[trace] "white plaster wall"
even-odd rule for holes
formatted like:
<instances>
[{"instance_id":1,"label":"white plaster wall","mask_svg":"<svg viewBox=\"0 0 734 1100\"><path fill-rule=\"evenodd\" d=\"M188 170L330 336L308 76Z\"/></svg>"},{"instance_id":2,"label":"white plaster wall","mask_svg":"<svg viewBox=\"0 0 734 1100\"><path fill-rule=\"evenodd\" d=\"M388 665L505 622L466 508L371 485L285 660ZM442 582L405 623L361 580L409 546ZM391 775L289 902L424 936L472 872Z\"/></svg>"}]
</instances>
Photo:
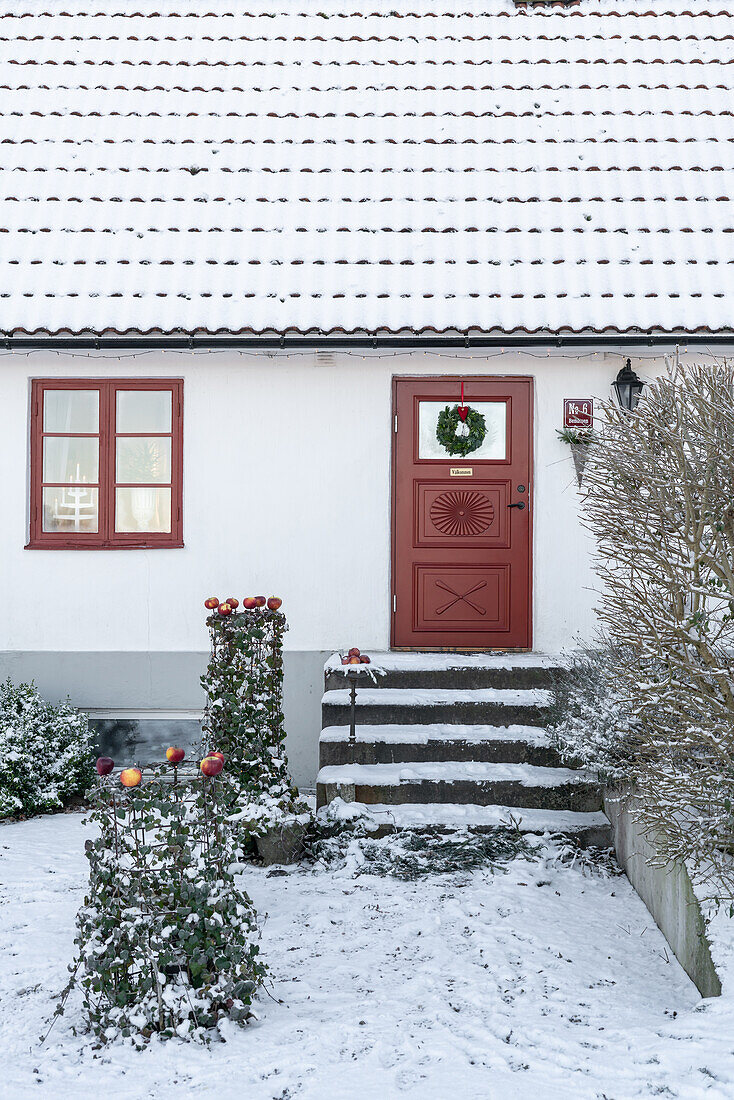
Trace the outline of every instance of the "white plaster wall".
<instances>
[{"instance_id":1,"label":"white plaster wall","mask_svg":"<svg viewBox=\"0 0 734 1100\"><path fill-rule=\"evenodd\" d=\"M556 439L564 397L605 397L621 363L621 353L550 355L541 349L533 352L336 354L333 365L318 365L315 354L191 353L159 352L124 356L41 353L5 355L0 363L0 468L3 472L0 513L0 650L59 650L204 651L207 647L202 600L209 595L281 594L290 624L287 645L293 650L314 651L355 644L375 651L389 646L391 381L393 374L533 375L535 382L534 640L536 649L553 653L593 633L593 584L588 541L578 524L578 498L569 450ZM29 380L34 377L150 377L167 375L184 378L184 549L143 551L25 551L27 536ZM648 379L664 368L664 359L646 350L633 364Z\"/></svg>"}]
</instances>

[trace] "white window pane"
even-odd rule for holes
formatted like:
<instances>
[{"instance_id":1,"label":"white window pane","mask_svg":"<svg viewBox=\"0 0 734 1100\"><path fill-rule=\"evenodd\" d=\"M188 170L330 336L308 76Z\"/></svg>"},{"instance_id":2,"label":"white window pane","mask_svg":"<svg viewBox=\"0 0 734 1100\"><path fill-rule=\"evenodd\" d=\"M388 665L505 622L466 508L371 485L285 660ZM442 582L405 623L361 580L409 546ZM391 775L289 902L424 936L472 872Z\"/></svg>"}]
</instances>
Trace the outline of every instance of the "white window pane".
<instances>
[{"instance_id":1,"label":"white window pane","mask_svg":"<svg viewBox=\"0 0 734 1100\"><path fill-rule=\"evenodd\" d=\"M98 489L74 484L67 486L43 488L43 531L58 533L98 533Z\"/></svg>"},{"instance_id":2,"label":"white window pane","mask_svg":"<svg viewBox=\"0 0 734 1100\"><path fill-rule=\"evenodd\" d=\"M171 438L139 437L123 437L116 440L116 482L121 483L171 483Z\"/></svg>"},{"instance_id":3,"label":"white window pane","mask_svg":"<svg viewBox=\"0 0 734 1100\"><path fill-rule=\"evenodd\" d=\"M43 423L45 432L80 433L97 433L99 429L99 393L95 390L65 390L45 390L43 400Z\"/></svg>"},{"instance_id":4,"label":"white window pane","mask_svg":"<svg viewBox=\"0 0 734 1100\"><path fill-rule=\"evenodd\" d=\"M461 461L467 463L480 460L501 460L506 458L506 416L507 404L503 401L483 401L467 400L466 404L484 416L486 429L486 433L483 443L478 449L463 457ZM419 459L438 459L455 463L459 461L455 456L451 456L438 440L436 434L439 415L447 406L452 407L460 402L449 402L445 401L421 401L419 408Z\"/></svg>"},{"instance_id":5,"label":"white window pane","mask_svg":"<svg viewBox=\"0 0 734 1100\"><path fill-rule=\"evenodd\" d=\"M120 533L148 532L171 533L171 488L116 488L116 510L115 531Z\"/></svg>"},{"instance_id":6,"label":"white window pane","mask_svg":"<svg viewBox=\"0 0 734 1100\"><path fill-rule=\"evenodd\" d=\"M166 433L171 431L172 396L170 391L126 390L119 390L117 394L116 431L122 433Z\"/></svg>"},{"instance_id":7,"label":"white window pane","mask_svg":"<svg viewBox=\"0 0 734 1100\"><path fill-rule=\"evenodd\" d=\"M54 482L96 483L98 479L98 458L99 446L97 438L80 437L48 436L43 439L43 482Z\"/></svg>"}]
</instances>

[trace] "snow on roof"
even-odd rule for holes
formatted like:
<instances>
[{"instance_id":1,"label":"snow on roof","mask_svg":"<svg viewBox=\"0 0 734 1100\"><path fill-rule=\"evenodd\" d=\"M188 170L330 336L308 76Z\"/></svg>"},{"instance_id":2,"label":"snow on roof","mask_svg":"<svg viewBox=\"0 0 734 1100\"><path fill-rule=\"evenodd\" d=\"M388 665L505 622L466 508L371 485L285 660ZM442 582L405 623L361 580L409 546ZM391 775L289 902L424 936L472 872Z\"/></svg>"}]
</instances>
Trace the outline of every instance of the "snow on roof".
<instances>
[{"instance_id":1,"label":"snow on roof","mask_svg":"<svg viewBox=\"0 0 734 1100\"><path fill-rule=\"evenodd\" d=\"M0 332L150 332L541 331L723 331L732 329L734 297L734 0L582 0L577 6L521 8L512 0L461 0L453 5L422 0L373 0L359 11L354 3L241 0L24 0L0 2Z\"/></svg>"}]
</instances>

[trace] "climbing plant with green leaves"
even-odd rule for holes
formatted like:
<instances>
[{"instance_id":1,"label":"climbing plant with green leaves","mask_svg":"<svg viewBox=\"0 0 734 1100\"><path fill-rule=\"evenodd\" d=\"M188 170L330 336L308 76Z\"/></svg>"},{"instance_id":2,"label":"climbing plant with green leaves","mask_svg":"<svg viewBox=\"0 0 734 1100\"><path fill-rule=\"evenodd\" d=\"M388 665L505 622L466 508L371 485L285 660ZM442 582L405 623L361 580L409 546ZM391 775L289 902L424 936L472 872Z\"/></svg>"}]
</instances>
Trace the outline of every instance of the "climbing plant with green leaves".
<instances>
[{"instance_id":1,"label":"climbing plant with green leaves","mask_svg":"<svg viewBox=\"0 0 734 1100\"><path fill-rule=\"evenodd\" d=\"M138 785L126 790L115 773L101 778L92 793L89 821L96 826L95 836L86 843L90 868L89 889L77 917L78 958L69 988L79 982L85 1015L91 1031L104 1043L122 1037L141 1047L154 1035L207 1042L220 1037L219 1026L225 1020L247 1023L253 993L264 978L265 968L258 958L256 915L249 897L237 886L230 868L234 857L229 830L223 827L222 782L203 776L195 766L173 768L165 764L146 770Z\"/></svg>"},{"instance_id":2,"label":"climbing plant with green leaves","mask_svg":"<svg viewBox=\"0 0 734 1100\"><path fill-rule=\"evenodd\" d=\"M204 750L224 752L227 764L225 785L233 818L246 826L250 835L257 835L295 815L303 816L306 808L290 778L285 743L285 728L283 710L283 637L288 627L284 614L265 605L225 616L215 612L207 618L211 643L210 661L201 682L208 697L203 722Z\"/></svg>"}]
</instances>

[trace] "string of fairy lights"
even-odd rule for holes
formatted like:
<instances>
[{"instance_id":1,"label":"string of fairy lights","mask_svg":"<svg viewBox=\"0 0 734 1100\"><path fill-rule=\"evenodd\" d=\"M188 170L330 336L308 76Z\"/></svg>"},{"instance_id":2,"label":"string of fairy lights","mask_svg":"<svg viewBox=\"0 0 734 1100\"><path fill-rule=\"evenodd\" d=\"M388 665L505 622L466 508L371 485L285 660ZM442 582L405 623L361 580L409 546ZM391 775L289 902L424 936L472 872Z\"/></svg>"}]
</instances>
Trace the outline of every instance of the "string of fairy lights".
<instances>
[{"instance_id":1,"label":"string of fairy lights","mask_svg":"<svg viewBox=\"0 0 734 1100\"><path fill-rule=\"evenodd\" d=\"M544 352L517 347L489 351L469 348L455 352L443 351L437 348L371 349L356 351L345 347L333 348L327 345L320 348L288 349L270 348L139 348L123 352L110 352L105 349L53 349L40 347L25 349L9 349L0 351L0 357L28 358L39 355L60 358L87 359L91 362L108 361L121 362L151 357L194 357L198 359L221 356L281 362L285 361L311 359L317 367L335 366L339 359L358 359L362 361L410 359L413 365L418 357L426 361L447 360L470 363L487 362L502 358L564 361L625 361L630 357L637 363L679 361L681 355L703 354L717 362L726 362L728 357L715 353L710 346L699 345L693 350L686 346L679 345L667 352L643 354L608 348L572 354L561 348L550 348Z\"/></svg>"}]
</instances>

